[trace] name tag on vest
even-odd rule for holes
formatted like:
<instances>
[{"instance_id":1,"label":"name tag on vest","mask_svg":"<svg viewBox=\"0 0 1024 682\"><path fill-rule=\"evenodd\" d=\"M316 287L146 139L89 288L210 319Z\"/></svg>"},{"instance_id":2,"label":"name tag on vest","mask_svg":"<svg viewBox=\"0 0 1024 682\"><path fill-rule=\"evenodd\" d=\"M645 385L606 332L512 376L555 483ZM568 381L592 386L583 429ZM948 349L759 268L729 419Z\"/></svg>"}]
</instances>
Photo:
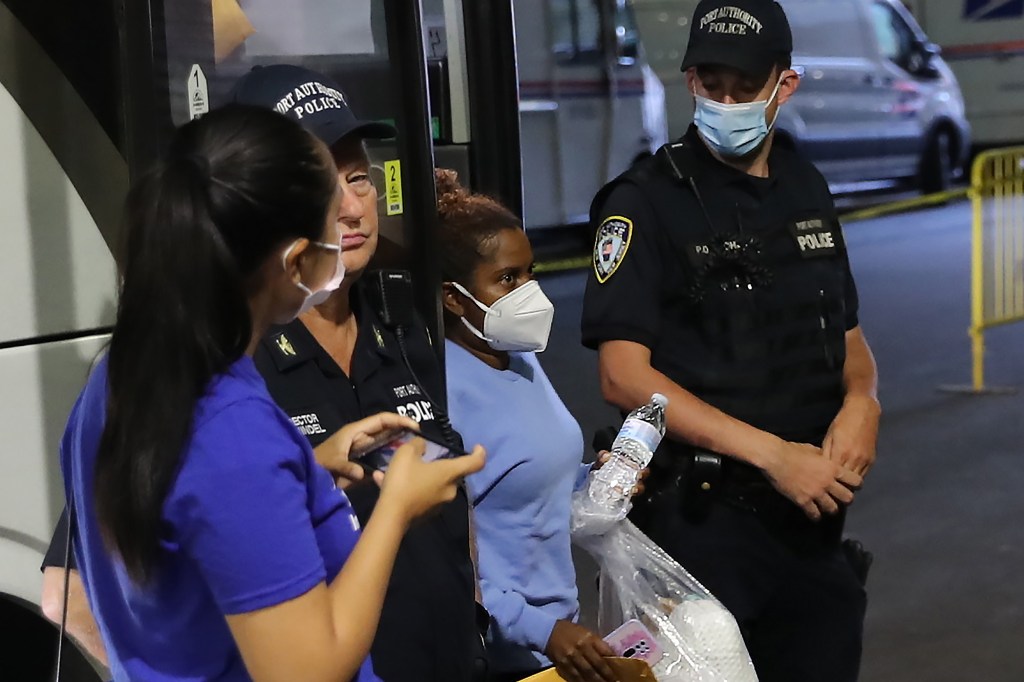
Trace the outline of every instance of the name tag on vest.
<instances>
[{"instance_id":1,"label":"name tag on vest","mask_svg":"<svg viewBox=\"0 0 1024 682\"><path fill-rule=\"evenodd\" d=\"M742 247L741 243L736 239L726 239L717 245L710 242L697 242L686 244L686 256L691 265L696 268L701 268L705 262L712 258L713 253L718 256L732 252L740 251Z\"/></svg>"},{"instance_id":2,"label":"name tag on vest","mask_svg":"<svg viewBox=\"0 0 1024 682\"><path fill-rule=\"evenodd\" d=\"M803 258L809 258L833 256L837 253L837 248L842 238L838 225L818 218L813 218L792 223L789 228L800 253Z\"/></svg>"}]
</instances>

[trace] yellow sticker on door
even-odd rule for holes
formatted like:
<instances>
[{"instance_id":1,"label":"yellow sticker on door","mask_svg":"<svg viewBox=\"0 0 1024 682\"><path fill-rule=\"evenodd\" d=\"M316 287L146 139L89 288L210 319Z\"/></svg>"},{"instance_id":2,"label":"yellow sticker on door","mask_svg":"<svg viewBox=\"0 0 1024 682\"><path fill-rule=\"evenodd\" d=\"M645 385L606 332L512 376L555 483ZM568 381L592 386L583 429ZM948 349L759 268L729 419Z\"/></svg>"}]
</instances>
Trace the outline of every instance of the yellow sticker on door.
<instances>
[{"instance_id":1,"label":"yellow sticker on door","mask_svg":"<svg viewBox=\"0 0 1024 682\"><path fill-rule=\"evenodd\" d=\"M400 160L391 160L384 163L387 212L388 216L403 214L403 201L401 177L401 164Z\"/></svg>"}]
</instances>

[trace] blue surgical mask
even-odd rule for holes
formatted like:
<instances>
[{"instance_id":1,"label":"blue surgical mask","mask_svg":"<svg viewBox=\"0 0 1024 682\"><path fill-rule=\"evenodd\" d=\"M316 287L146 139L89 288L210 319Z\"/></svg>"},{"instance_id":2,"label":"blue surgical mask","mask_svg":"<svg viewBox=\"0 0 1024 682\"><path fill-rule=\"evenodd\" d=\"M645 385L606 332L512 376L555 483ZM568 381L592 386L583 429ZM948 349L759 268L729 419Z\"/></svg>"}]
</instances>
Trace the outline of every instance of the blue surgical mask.
<instances>
[{"instance_id":1,"label":"blue surgical mask","mask_svg":"<svg viewBox=\"0 0 1024 682\"><path fill-rule=\"evenodd\" d=\"M766 119L766 109L777 94L781 83L781 78L769 98L765 100L747 103L724 104L701 96L694 92L696 103L694 121L701 135L710 148L723 157L741 157L756 149L763 141L774 124L775 119L769 124Z\"/></svg>"}]
</instances>

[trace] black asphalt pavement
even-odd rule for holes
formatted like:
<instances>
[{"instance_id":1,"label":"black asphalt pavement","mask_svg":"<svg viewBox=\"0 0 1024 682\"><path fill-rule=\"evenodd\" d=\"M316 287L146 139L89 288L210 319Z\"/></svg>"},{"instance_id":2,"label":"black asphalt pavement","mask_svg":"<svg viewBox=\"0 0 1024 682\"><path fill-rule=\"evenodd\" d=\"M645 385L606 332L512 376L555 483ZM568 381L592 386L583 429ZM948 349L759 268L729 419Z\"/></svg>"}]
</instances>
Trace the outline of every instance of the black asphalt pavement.
<instances>
[{"instance_id":1,"label":"black asphalt pavement","mask_svg":"<svg viewBox=\"0 0 1024 682\"><path fill-rule=\"evenodd\" d=\"M846 235L861 296L861 322L878 360L883 418L877 461L851 511L847 529L876 555L871 575L862 679L868 682L1021 682L1024 678L1024 440L1024 393L979 395L942 392L936 389L945 384L967 384L970 378L970 348L968 340L970 259L970 210L966 202L949 206L847 225ZM546 276L540 282L557 307L552 343L540 359L557 389L582 426L588 441L596 427L618 422L618 414L601 400L596 373L596 354L581 347L578 327L585 272L579 271ZM987 378L991 385L1024 387L1024 325L1010 325L988 333ZM580 585L585 621L593 618L593 565L579 561Z\"/></svg>"}]
</instances>

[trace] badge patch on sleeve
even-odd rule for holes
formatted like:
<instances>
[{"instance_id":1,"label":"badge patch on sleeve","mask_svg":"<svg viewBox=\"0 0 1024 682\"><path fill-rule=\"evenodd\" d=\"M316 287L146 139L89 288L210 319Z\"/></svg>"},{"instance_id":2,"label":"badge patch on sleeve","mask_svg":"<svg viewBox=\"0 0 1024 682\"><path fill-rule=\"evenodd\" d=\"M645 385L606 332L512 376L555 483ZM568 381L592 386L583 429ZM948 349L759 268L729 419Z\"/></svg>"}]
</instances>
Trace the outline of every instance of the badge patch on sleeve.
<instances>
[{"instance_id":1,"label":"badge patch on sleeve","mask_svg":"<svg viewBox=\"0 0 1024 682\"><path fill-rule=\"evenodd\" d=\"M623 260L629 247L631 239L633 224L630 219L619 216L612 216L604 220L598 229L594 245L593 263L596 277L599 283L603 284L613 275Z\"/></svg>"}]
</instances>

